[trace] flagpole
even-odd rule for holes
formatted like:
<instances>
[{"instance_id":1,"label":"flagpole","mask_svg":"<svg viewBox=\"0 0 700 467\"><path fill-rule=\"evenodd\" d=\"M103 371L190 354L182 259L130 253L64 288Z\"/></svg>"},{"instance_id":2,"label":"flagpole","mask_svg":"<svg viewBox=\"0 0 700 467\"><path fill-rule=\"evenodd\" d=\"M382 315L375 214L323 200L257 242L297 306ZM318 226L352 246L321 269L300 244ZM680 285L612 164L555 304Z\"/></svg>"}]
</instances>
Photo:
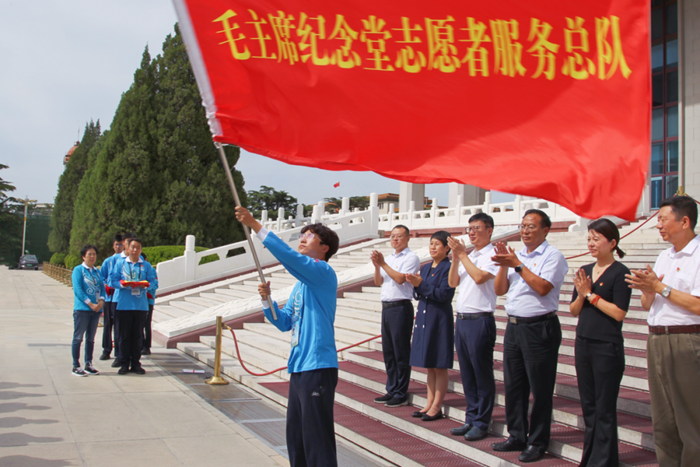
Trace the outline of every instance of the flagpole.
<instances>
[{"instance_id":1,"label":"flagpole","mask_svg":"<svg viewBox=\"0 0 700 467\"><path fill-rule=\"evenodd\" d=\"M242 206L236 189L235 183L223 148L221 143L216 142L220 157L225 170L230 188L231 189L236 206ZM243 229L251 251L257 270L261 283L266 284L265 278L251 237L249 229L246 225L243 225ZM271 296L266 297L274 320L277 320L277 318Z\"/></svg>"}]
</instances>

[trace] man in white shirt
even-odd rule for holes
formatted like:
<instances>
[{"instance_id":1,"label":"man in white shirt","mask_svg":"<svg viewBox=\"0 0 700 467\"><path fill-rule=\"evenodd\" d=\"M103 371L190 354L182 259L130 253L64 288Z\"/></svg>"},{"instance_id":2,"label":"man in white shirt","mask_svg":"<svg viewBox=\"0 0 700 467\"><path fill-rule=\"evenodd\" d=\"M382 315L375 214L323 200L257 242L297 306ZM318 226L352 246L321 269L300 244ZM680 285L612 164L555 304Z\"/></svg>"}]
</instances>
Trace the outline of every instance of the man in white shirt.
<instances>
[{"instance_id":1,"label":"man in white shirt","mask_svg":"<svg viewBox=\"0 0 700 467\"><path fill-rule=\"evenodd\" d=\"M700 458L700 238L694 232L698 216L697 203L689 196L677 196L663 201L659 210L657 228L664 241L670 242L673 246L660 254L653 269L648 264L646 270L634 270L626 277L631 288L638 289L642 292L641 305L648 310L649 333L647 346L648 374L656 456L660 466L679 466L686 467L698 465Z\"/></svg>"},{"instance_id":2,"label":"man in white shirt","mask_svg":"<svg viewBox=\"0 0 700 467\"><path fill-rule=\"evenodd\" d=\"M386 394L375 399L375 403L382 403L389 407L398 407L406 405L411 370L410 363L411 336L414 318L413 295L413 287L406 279L406 273L417 273L420 268L419 257L408 248L409 236L409 228L399 224L391 232L391 244L395 251L385 259L382 253L376 250L371 253L370 257L375 267L374 279L375 285L381 286L382 316L381 329L383 355L387 375Z\"/></svg>"},{"instance_id":3,"label":"man in white shirt","mask_svg":"<svg viewBox=\"0 0 700 467\"><path fill-rule=\"evenodd\" d=\"M518 458L521 462L532 462L541 458L549 445L558 353L562 338L561 327L557 315L560 291L568 269L567 263L562 253L548 244L546 238L551 226L550 218L542 210L532 209L525 212L521 227L521 238L525 247L517 252L501 243L496 244L496 255L492 258L500 267L495 280L495 289L497 296L507 294L506 311L508 315L508 323L504 340L504 374L506 406L506 420L510 436L506 441L492 444L492 448L497 451L523 451ZM533 405L528 431L528 408L530 391L533 395Z\"/></svg>"},{"instance_id":4,"label":"man in white shirt","mask_svg":"<svg viewBox=\"0 0 700 467\"><path fill-rule=\"evenodd\" d=\"M449 287L459 287L459 291L456 310L457 318L455 329L455 345L459 363L461 378L467 404L465 423L462 427L451 429L451 435L462 436L468 441L477 441L487 436L495 399L496 391L493 367L493 355L496 338L496 326L494 316L497 298L494 288L494 279L500 267L490 259L495 255L494 248L490 243L494 225L492 217L484 213L477 213L469 219L468 235L474 248L468 255L464 241L458 241L452 237L448 238L448 246L452 249L453 259L449 274Z\"/></svg>"}]
</instances>

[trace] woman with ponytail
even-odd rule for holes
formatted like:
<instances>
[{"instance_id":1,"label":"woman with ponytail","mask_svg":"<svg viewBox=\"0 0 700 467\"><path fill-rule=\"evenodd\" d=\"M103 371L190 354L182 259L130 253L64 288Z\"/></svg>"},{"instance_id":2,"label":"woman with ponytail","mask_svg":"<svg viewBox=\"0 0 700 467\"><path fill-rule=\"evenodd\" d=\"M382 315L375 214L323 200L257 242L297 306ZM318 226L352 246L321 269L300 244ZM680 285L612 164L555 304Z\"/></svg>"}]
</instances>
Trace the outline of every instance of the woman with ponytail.
<instances>
[{"instance_id":1,"label":"woman with ponytail","mask_svg":"<svg viewBox=\"0 0 700 467\"><path fill-rule=\"evenodd\" d=\"M596 262L582 267L574 275L575 288L570 306L571 315L578 318L575 346L575 361L580 398L585 425L584 446L581 466L619 466L617 424L617 399L625 365L622 322L628 310L632 291L624 280L630 269L614 259L614 252L621 258L625 255L619 247L620 236L618 228L610 220L602 218L588 223L588 249Z\"/></svg>"}]
</instances>

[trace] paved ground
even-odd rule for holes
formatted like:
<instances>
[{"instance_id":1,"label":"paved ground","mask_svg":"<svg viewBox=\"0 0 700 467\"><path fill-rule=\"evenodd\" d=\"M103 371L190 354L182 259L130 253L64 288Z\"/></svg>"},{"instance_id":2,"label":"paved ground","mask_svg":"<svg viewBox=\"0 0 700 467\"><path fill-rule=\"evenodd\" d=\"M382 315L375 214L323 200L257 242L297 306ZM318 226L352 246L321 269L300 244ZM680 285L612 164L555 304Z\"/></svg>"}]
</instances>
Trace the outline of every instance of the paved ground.
<instances>
[{"instance_id":1,"label":"paved ground","mask_svg":"<svg viewBox=\"0 0 700 467\"><path fill-rule=\"evenodd\" d=\"M71 289L38 271L18 271L0 267L0 467L126 466L269 466L288 465L284 443L284 411L279 406L263 400L239 385L208 387L200 375L182 375L182 368L203 368L178 351L156 348L151 357L142 360L147 375L120 375L106 362L97 360L101 346L96 343L95 364L101 375L81 378L71 375L71 354L73 294ZM378 460L366 457L350 446L339 443L340 465L355 466L377 465ZM101 342L101 327L95 341Z\"/></svg>"}]
</instances>

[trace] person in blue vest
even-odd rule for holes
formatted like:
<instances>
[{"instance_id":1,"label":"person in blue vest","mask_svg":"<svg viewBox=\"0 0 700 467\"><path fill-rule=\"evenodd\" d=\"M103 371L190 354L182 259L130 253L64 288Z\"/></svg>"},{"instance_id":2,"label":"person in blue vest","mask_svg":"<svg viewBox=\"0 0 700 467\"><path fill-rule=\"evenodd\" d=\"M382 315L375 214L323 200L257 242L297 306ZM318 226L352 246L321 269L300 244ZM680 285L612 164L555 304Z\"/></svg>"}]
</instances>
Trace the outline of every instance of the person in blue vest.
<instances>
[{"instance_id":1,"label":"person in blue vest","mask_svg":"<svg viewBox=\"0 0 700 467\"><path fill-rule=\"evenodd\" d=\"M139 238L132 238L126 251L127 255L123 258L118 259L111 270L109 285L115 289L114 301L116 302L115 313L115 321L118 329L120 353L119 357L120 367L117 374L124 375L130 371L139 374L146 374L140 363L143 334L144 319L149 308L147 294L154 292L158 285L154 268L141 257L142 243ZM148 281L149 285L124 286L121 281L132 282Z\"/></svg>"},{"instance_id":2,"label":"person in blue vest","mask_svg":"<svg viewBox=\"0 0 700 467\"><path fill-rule=\"evenodd\" d=\"M286 430L287 445L291 467L313 466L333 467L338 465L335 440L333 411L335 392L338 379L338 362L334 334L334 323L336 308L337 280L335 272L327 262L338 250L339 240L336 233L323 224L307 225L302 229L297 253L274 234L266 230L245 208L236 207L236 218L255 232L263 244L298 281L295 285L285 306L281 309L274 303L277 319L273 318L267 299L270 295L270 283L260 285L259 290L263 303L263 310L267 319L283 332L291 331L291 349L288 362L288 371L291 375L289 388Z\"/></svg>"},{"instance_id":3,"label":"person in blue vest","mask_svg":"<svg viewBox=\"0 0 700 467\"><path fill-rule=\"evenodd\" d=\"M106 290L107 294L103 310L104 322L102 344L103 350L99 360L110 360L111 354L113 347L113 342L117 344L117 331L114 325L114 317L113 300L114 289L107 285ZM123 238L121 234L116 234L113 239L113 246L114 254L103 261L100 270L103 282L107 284L111 267L117 259L121 257L121 254L124 250ZM115 356L118 355L118 347L114 346ZM114 329L114 341L112 335Z\"/></svg>"},{"instance_id":4,"label":"person in blue vest","mask_svg":"<svg viewBox=\"0 0 700 467\"><path fill-rule=\"evenodd\" d=\"M143 339L141 354L144 355L150 355L151 353L150 349L152 344L152 324L153 310L155 302L156 291L154 290L147 293L148 303L149 307L144 320L143 335L142 341ZM142 259L147 260L147 257L142 251L141 255ZM157 280L157 273L156 275L156 282Z\"/></svg>"},{"instance_id":5,"label":"person in blue vest","mask_svg":"<svg viewBox=\"0 0 700 467\"><path fill-rule=\"evenodd\" d=\"M72 344L73 367L72 374L78 376L96 375L100 373L92 364L94 340L106 294L104 284L99 270L94 266L97 258L97 247L88 244L82 248L81 253L83 263L74 268L72 274L72 282L74 294L74 334ZM85 334L85 369L80 367L80 348Z\"/></svg>"}]
</instances>

